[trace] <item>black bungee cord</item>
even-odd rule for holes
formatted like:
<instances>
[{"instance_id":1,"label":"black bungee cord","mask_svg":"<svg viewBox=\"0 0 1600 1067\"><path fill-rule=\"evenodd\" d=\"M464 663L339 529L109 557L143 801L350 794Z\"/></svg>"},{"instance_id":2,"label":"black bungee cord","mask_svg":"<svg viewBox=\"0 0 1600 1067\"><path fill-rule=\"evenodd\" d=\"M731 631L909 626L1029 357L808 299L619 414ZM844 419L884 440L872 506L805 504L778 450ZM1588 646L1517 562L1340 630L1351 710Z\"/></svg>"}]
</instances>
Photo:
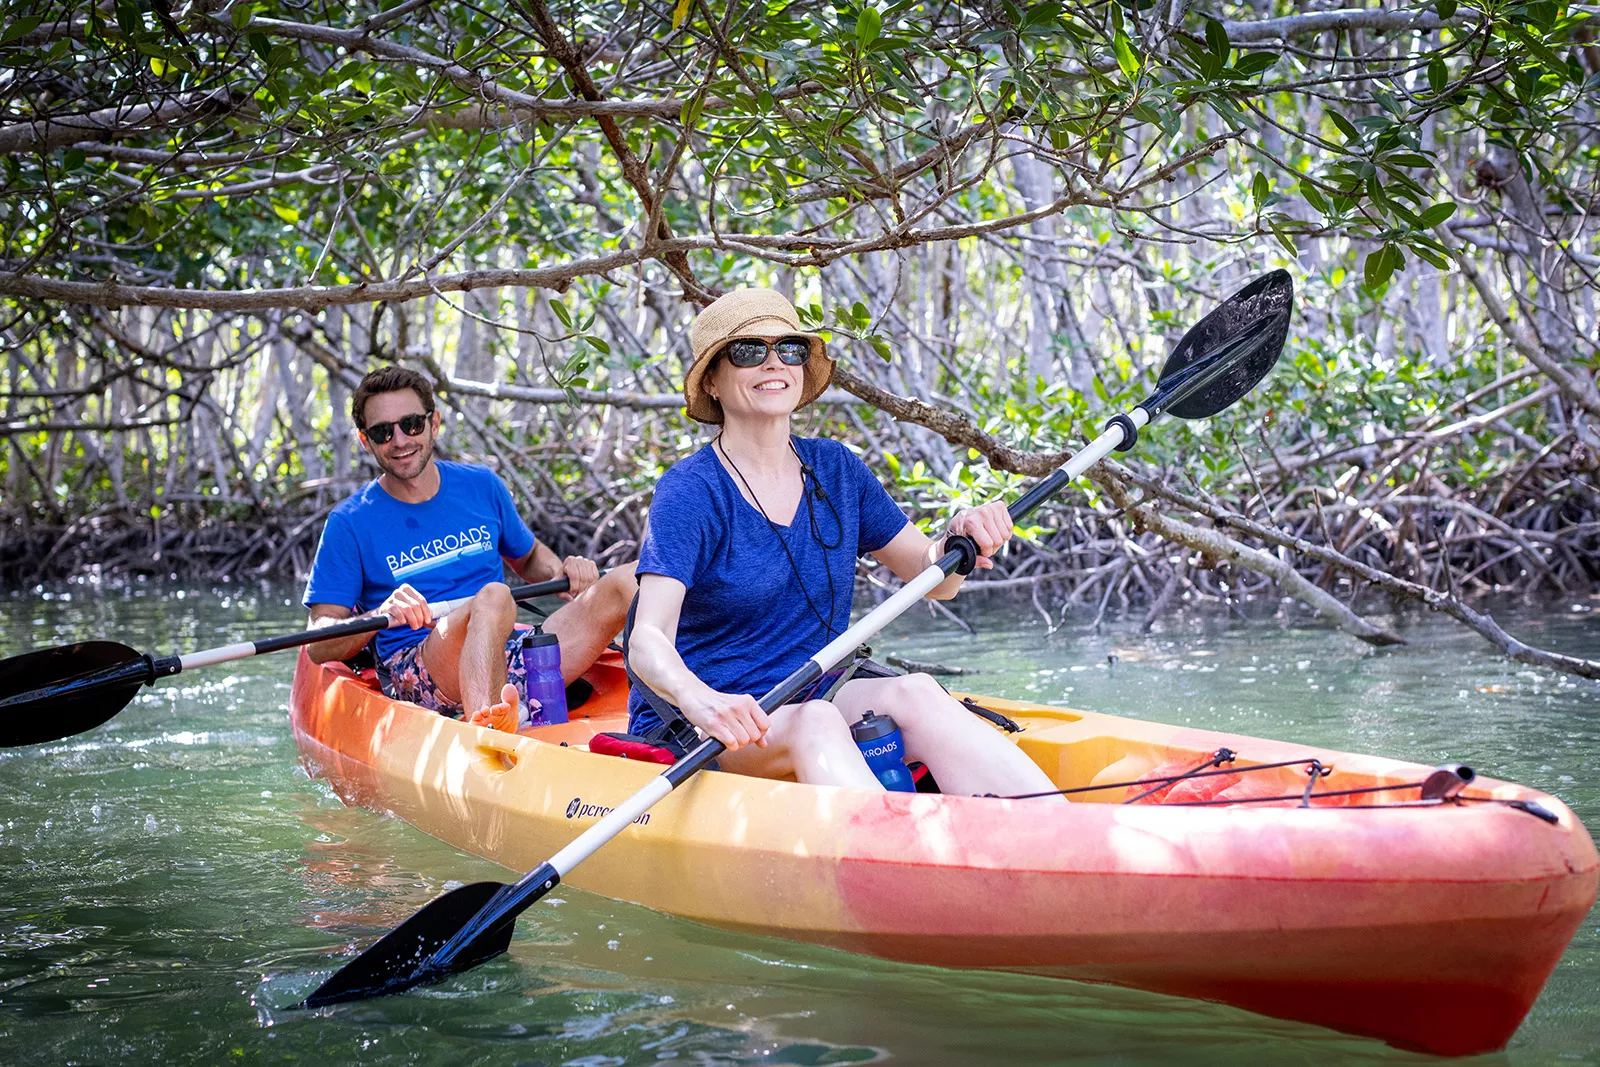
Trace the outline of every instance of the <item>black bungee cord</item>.
<instances>
[{"instance_id":1,"label":"black bungee cord","mask_svg":"<svg viewBox=\"0 0 1600 1067\"><path fill-rule=\"evenodd\" d=\"M791 434L788 443L800 464L802 473L802 497L807 506L809 531L823 552L824 571L828 586L827 604L831 607L836 596L831 570L828 566L827 553L842 546L843 538L842 519L812 468L799 453ZM719 433L713 443L735 474L783 549L797 583L810 610L830 639L838 635L831 622L817 607L810 595L797 564L783 534L767 513L748 481L721 443L723 436ZM823 538L816 516L814 497L820 497L833 514L838 535L831 544ZM811 481L813 492L808 493L806 489L807 475Z\"/></svg>"}]
</instances>

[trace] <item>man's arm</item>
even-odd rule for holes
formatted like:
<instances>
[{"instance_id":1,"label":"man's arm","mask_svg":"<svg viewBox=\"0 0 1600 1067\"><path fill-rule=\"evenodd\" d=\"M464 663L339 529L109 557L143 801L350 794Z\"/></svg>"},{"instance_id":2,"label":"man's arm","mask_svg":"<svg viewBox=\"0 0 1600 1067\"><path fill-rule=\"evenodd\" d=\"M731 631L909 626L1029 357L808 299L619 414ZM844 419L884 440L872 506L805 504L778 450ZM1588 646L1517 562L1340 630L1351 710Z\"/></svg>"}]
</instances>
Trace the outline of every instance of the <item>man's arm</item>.
<instances>
[{"instance_id":1,"label":"man's arm","mask_svg":"<svg viewBox=\"0 0 1600 1067\"><path fill-rule=\"evenodd\" d=\"M572 556L562 559L541 542L536 542L534 548L525 556L517 560L506 560L514 573L531 584L566 576L570 584L569 592L560 596L567 601L580 594L596 581L599 576L597 565L584 557Z\"/></svg>"},{"instance_id":2,"label":"man's arm","mask_svg":"<svg viewBox=\"0 0 1600 1067\"><path fill-rule=\"evenodd\" d=\"M320 664L332 661L341 661L353 658L371 638L371 634L361 634L307 645L307 651L312 662ZM348 607L330 604L311 604L308 629L318 629L353 617L353 611Z\"/></svg>"},{"instance_id":3,"label":"man's arm","mask_svg":"<svg viewBox=\"0 0 1600 1067\"><path fill-rule=\"evenodd\" d=\"M562 573L562 561L545 544L536 541L533 549L521 559L507 561L512 571L525 581L531 583L537 583L553 579Z\"/></svg>"},{"instance_id":4,"label":"man's arm","mask_svg":"<svg viewBox=\"0 0 1600 1067\"><path fill-rule=\"evenodd\" d=\"M391 627L403 625L418 629L432 626L434 621L431 610L425 597L408 584L402 584L370 615L385 614L391 619ZM371 638L372 634L358 634L307 645L309 658L317 664L347 660L355 656ZM310 606L308 629L317 629L354 617L353 609L342 605L315 603Z\"/></svg>"}]
</instances>

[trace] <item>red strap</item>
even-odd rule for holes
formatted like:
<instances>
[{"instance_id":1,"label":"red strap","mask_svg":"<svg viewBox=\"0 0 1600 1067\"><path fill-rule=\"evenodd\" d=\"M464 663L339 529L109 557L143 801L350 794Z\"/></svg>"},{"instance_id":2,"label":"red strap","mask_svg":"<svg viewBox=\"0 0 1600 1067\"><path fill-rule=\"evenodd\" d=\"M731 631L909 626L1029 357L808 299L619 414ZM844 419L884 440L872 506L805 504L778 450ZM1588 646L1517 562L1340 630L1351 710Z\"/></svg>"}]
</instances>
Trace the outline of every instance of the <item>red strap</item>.
<instances>
[{"instance_id":1,"label":"red strap","mask_svg":"<svg viewBox=\"0 0 1600 1067\"><path fill-rule=\"evenodd\" d=\"M594 753L670 765L676 762L677 757L669 750L651 743L635 735L612 733L597 733L590 739L589 750Z\"/></svg>"}]
</instances>

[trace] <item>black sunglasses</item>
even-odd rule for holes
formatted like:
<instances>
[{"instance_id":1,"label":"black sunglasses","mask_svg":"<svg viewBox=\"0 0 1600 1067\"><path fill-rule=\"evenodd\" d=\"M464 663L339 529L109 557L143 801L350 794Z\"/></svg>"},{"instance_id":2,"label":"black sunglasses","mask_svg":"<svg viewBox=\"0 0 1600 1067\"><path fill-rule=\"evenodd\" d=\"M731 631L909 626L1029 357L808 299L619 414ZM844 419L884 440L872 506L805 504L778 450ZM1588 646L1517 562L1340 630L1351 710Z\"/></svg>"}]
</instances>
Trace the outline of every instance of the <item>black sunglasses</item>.
<instances>
[{"instance_id":1,"label":"black sunglasses","mask_svg":"<svg viewBox=\"0 0 1600 1067\"><path fill-rule=\"evenodd\" d=\"M766 360L769 351L775 351L782 363L792 366L802 366L810 359L811 343L808 338L800 336L787 336L772 342L757 338L740 338L728 342L720 352L731 364L740 368L750 368L762 365Z\"/></svg>"},{"instance_id":2,"label":"black sunglasses","mask_svg":"<svg viewBox=\"0 0 1600 1067\"><path fill-rule=\"evenodd\" d=\"M395 421L374 423L366 427L363 432L372 443L380 445L388 443L391 439L397 426L409 437L420 436L428 425L430 413L411 413Z\"/></svg>"}]
</instances>

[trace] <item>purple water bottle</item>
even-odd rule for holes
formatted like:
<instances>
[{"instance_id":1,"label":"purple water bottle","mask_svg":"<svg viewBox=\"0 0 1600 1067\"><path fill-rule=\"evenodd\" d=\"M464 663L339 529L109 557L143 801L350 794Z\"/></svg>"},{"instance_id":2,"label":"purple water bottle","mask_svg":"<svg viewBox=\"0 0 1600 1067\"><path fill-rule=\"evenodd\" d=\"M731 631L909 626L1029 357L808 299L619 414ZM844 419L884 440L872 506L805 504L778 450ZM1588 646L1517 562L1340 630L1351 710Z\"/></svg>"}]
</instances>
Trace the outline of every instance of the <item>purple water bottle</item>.
<instances>
[{"instance_id":1,"label":"purple water bottle","mask_svg":"<svg viewBox=\"0 0 1600 1067\"><path fill-rule=\"evenodd\" d=\"M566 723L568 719L565 685L562 677L558 639L555 635L545 633L536 627L522 636L521 649L525 671L524 717L519 726L541 726Z\"/></svg>"},{"instance_id":2,"label":"purple water bottle","mask_svg":"<svg viewBox=\"0 0 1600 1067\"><path fill-rule=\"evenodd\" d=\"M894 719L888 715L878 716L870 709L851 728L851 734L872 771L888 791L915 792L915 784L909 769L905 766L902 736Z\"/></svg>"}]
</instances>

